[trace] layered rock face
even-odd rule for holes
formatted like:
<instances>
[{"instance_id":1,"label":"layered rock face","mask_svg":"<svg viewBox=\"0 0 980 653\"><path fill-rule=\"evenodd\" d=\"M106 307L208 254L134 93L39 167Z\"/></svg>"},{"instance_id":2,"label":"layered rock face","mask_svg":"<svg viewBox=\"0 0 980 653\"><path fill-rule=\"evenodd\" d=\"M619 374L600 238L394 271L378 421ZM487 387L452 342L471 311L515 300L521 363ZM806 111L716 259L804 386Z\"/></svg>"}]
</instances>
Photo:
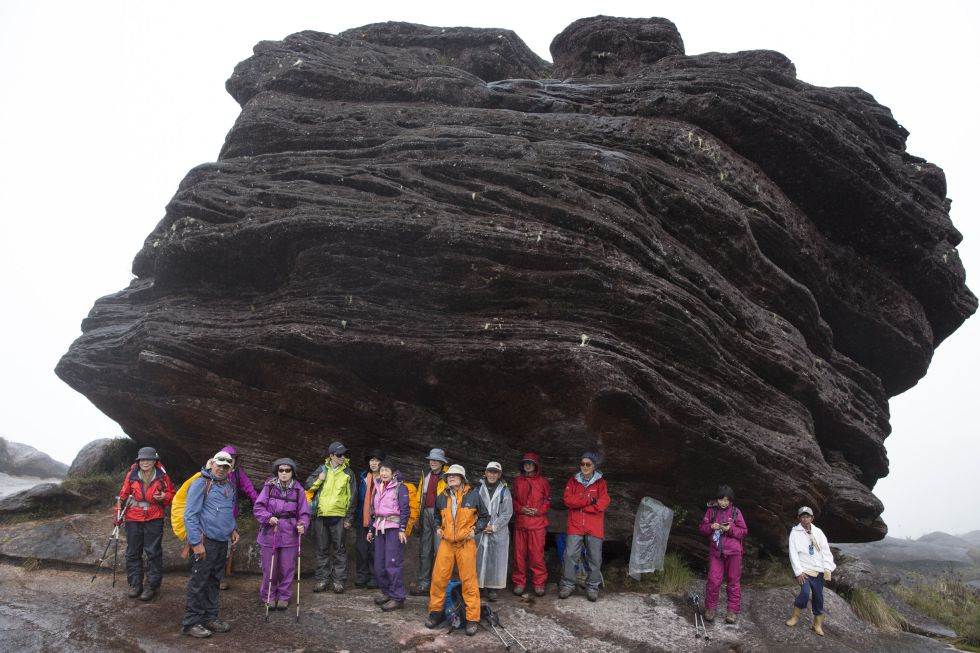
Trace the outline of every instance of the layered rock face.
<instances>
[{"instance_id":1,"label":"layered rock face","mask_svg":"<svg viewBox=\"0 0 980 653\"><path fill-rule=\"evenodd\" d=\"M583 450L598 450L613 496L606 537L626 538L639 499L647 494L692 512L674 528L689 533L719 481L733 485L754 537L780 548L799 504L815 506L820 524L836 542L879 539L886 531L872 487L887 471L888 397L914 385L925 373L935 347L977 309L977 300L966 287L941 169L904 151L906 132L873 97L858 88L816 88L797 79L791 61L770 50L688 56L671 22L598 17L575 22L552 42L553 65L538 59L511 31L379 24L331 35L307 31L257 46L226 84L243 109L217 160L190 171L133 263L136 278L126 290L98 300L56 372L142 443L159 447L170 459L199 464L227 441L248 453L246 469L261 477L274 457L292 454L307 473L334 438L347 443L357 464L367 447L382 446L414 477L429 447L440 446L472 472L497 459L512 473L523 450L538 451L556 503Z\"/></svg>"}]
</instances>

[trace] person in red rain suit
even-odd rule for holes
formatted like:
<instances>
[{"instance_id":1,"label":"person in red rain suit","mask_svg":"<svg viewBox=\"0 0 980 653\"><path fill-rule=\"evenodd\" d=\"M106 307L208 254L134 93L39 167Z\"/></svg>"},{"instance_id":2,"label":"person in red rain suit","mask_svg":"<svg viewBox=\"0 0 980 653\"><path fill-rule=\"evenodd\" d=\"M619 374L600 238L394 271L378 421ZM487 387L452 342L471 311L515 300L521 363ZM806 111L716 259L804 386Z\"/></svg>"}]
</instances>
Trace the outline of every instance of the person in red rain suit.
<instances>
[{"instance_id":1,"label":"person in red rain suit","mask_svg":"<svg viewBox=\"0 0 980 653\"><path fill-rule=\"evenodd\" d=\"M523 596L527 582L527 565L529 561L532 585L537 596L544 596L547 574L544 557L544 549L550 505L551 488L549 482L541 476L539 459L536 454L528 453L522 457L522 472L513 482L513 505L515 517L514 544L514 566L512 576L514 594Z\"/></svg>"}]
</instances>

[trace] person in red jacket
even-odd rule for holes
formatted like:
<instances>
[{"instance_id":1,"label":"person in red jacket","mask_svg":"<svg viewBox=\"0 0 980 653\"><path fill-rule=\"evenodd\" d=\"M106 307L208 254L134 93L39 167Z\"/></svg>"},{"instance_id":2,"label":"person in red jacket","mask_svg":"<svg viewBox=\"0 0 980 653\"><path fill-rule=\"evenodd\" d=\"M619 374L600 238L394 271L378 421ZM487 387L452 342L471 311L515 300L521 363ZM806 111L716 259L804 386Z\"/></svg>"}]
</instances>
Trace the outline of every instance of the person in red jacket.
<instances>
[{"instance_id":1,"label":"person in red jacket","mask_svg":"<svg viewBox=\"0 0 980 653\"><path fill-rule=\"evenodd\" d=\"M174 487L154 448L144 447L138 451L136 463L132 465L124 480L119 496L119 506L123 507L127 543L126 556L127 579L129 586L128 597L149 601L155 596L162 582L162 541L165 507L171 503L175 493ZM143 588L143 555L145 551L148 563L146 574L147 586Z\"/></svg>"},{"instance_id":2,"label":"person in red jacket","mask_svg":"<svg viewBox=\"0 0 980 653\"><path fill-rule=\"evenodd\" d=\"M544 559L544 549L550 505L551 488L549 482L541 476L539 457L532 453L526 453L522 458L522 473L515 479L512 491L513 510L516 515L514 533L514 566L512 575L513 591L515 595L524 595L527 578L527 564L529 560L534 591L537 596L544 596L547 579L547 571Z\"/></svg>"},{"instance_id":3,"label":"person in red jacket","mask_svg":"<svg viewBox=\"0 0 980 653\"><path fill-rule=\"evenodd\" d=\"M570 596L575 586L577 564L584 548L588 559L589 572L586 583L588 601L597 601L601 580L602 544L604 536L604 513L610 505L606 482L597 468L598 456L590 451L582 455L580 462L580 471L567 482L563 497L567 510L566 546L562 568L562 578L559 585L559 598L565 599Z\"/></svg>"}]
</instances>

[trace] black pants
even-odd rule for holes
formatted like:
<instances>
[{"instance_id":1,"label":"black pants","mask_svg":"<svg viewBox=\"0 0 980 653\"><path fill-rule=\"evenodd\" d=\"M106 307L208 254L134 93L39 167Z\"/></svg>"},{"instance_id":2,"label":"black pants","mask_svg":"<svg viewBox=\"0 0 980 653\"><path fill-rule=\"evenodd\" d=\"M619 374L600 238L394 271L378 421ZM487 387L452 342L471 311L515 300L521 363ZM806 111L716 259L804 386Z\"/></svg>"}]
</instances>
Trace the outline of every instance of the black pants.
<instances>
[{"instance_id":1,"label":"black pants","mask_svg":"<svg viewBox=\"0 0 980 653\"><path fill-rule=\"evenodd\" d=\"M356 528L355 546L356 560L356 571L355 582L358 584L366 584L373 580L376 582L374 563L374 543L367 541L366 536L369 529L362 526L359 523Z\"/></svg>"},{"instance_id":2,"label":"black pants","mask_svg":"<svg viewBox=\"0 0 980 653\"><path fill-rule=\"evenodd\" d=\"M149 587L155 589L160 587L162 580L163 557L162 550L163 518L142 522L125 522L127 542L126 553L126 563L127 581L130 586L142 586L144 581L143 560L143 554L145 550L147 561L146 580Z\"/></svg>"},{"instance_id":3,"label":"black pants","mask_svg":"<svg viewBox=\"0 0 980 653\"><path fill-rule=\"evenodd\" d=\"M205 554L203 560L193 560L191 573L187 586L186 612L181 625L185 629L197 624L206 624L218 618L219 584L224 575L227 558L228 541L220 541L204 538Z\"/></svg>"}]
</instances>

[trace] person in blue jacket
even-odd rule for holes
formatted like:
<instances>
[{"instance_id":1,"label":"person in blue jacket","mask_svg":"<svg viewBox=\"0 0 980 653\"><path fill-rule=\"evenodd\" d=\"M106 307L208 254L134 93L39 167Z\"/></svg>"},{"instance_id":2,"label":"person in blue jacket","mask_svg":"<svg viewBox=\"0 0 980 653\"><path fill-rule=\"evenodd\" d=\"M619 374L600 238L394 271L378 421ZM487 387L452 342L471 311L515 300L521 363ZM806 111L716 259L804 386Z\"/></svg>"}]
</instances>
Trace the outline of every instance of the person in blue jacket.
<instances>
[{"instance_id":1,"label":"person in blue jacket","mask_svg":"<svg viewBox=\"0 0 980 653\"><path fill-rule=\"evenodd\" d=\"M184 517L187 539L193 554L191 574L187 586L186 610L182 622L182 633L197 638L209 637L213 632L224 633L230 631L230 626L218 618L219 584L224 575L229 542L234 546L239 538L234 510L237 499L236 487L228 480L234 461L226 451L220 451L213 457L210 469L202 468L200 477L193 481L188 489Z\"/></svg>"}]
</instances>

